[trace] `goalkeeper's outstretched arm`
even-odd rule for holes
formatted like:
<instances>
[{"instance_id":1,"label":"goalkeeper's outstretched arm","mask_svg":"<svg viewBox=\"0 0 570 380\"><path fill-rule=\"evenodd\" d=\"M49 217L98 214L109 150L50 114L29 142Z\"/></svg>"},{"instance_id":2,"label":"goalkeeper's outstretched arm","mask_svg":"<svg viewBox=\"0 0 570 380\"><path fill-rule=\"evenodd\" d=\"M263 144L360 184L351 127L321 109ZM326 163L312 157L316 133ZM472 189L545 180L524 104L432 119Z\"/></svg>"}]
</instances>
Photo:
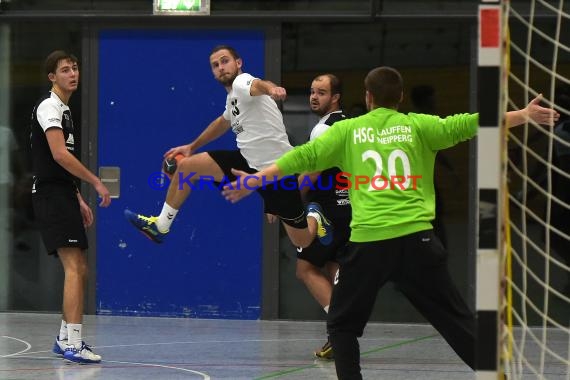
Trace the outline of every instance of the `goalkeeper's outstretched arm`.
<instances>
[{"instance_id":1,"label":"goalkeeper's outstretched arm","mask_svg":"<svg viewBox=\"0 0 570 380\"><path fill-rule=\"evenodd\" d=\"M540 94L529 103L525 108L514 111L508 111L506 114L506 123L508 128L509 128L523 124L530 120L531 120L538 124L542 124L552 126L558 121L560 115L556 110L539 106L542 99L542 94Z\"/></svg>"}]
</instances>

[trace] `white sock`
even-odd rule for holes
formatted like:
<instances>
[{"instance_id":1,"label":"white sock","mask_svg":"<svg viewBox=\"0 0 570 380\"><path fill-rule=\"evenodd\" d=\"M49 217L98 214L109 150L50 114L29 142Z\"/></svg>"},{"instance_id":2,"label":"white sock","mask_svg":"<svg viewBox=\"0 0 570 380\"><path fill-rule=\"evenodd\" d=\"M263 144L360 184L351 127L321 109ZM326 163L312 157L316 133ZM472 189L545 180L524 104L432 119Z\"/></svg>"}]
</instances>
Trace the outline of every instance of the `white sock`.
<instances>
[{"instance_id":1,"label":"white sock","mask_svg":"<svg viewBox=\"0 0 570 380\"><path fill-rule=\"evenodd\" d=\"M59 340L64 340L68 339L67 321L66 323L66 321L62 319L61 323L60 330L58 337L59 337Z\"/></svg>"},{"instance_id":2,"label":"white sock","mask_svg":"<svg viewBox=\"0 0 570 380\"><path fill-rule=\"evenodd\" d=\"M314 217L312 218L316 219L316 220L318 224L321 224L322 222L320 214L316 212L310 212L306 215L309 217Z\"/></svg>"},{"instance_id":3,"label":"white sock","mask_svg":"<svg viewBox=\"0 0 570 380\"><path fill-rule=\"evenodd\" d=\"M328 305L323 308L326 314L327 313L328 315L329 309L329 305Z\"/></svg>"},{"instance_id":4,"label":"white sock","mask_svg":"<svg viewBox=\"0 0 570 380\"><path fill-rule=\"evenodd\" d=\"M73 345L77 348L80 348L82 344L82 324L69 324L68 322L67 326L68 330L68 343L69 345Z\"/></svg>"},{"instance_id":5,"label":"white sock","mask_svg":"<svg viewBox=\"0 0 570 380\"><path fill-rule=\"evenodd\" d=\"M157 227L160 232L168 232L172 223L178 212L178 210L171 207L165 201L161 212L156 223Z\"/></svg>"}]
</instances>

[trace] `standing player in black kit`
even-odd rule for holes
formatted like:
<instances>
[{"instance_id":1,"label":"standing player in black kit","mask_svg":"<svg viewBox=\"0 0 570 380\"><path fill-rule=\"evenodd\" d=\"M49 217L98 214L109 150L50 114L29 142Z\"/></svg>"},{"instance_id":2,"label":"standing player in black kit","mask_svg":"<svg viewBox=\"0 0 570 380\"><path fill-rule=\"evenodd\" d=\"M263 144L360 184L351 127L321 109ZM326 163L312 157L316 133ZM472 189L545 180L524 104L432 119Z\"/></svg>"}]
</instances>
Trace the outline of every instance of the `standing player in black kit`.
<instances>
[{"instance_id":1,"label":"standing player in black kit","mask_svg":"<svg viewBox=\"0 0 570 380\"><path fill-rule=\"evenodd\" d=\"M75 156L75 147L79 145L75 133L70 110L67 104L73 92L77 90L79 79L78 61L76 57L58 49L47 56L45 63L46 74L52 85L51 90L37 102L32 113L30 138L34 178L32 193L34 213L48 254L58 256L63 266L65 276L63 294L63 310L61 327L52 351L70 361L84 364L100 362L102 357L92 352L82 339L82 324L84 293L88 270L85 251L88 247L85 229L93 223L93 213L80 194L77 179L91 183L101 198L100 207L110 206L110 193L97 176L90 172Z\"/></svg>"},{"instance_id":2,"label":"standing player in black kit","mask_svg":"<svg viewBox=\"0 0 570 380\"><path fill-rule=\"evenodd\" d=\"M320 204L325 214L334 227L335 231L331 245L324 245L316 238L309 247L303 249L297 248L296 277L301 280L327 314L332 293L333 280L338 268L336 257L340 250L347 244L350 234L351 209L347 189L339 189L339 184L336 180L341 170L337 168L330 168L321 172L305 173L310 179L312 186L308 186L306 181L300 176L300 188L308 201ZM346 118L340 106L341 92L341 83L338 77L332 74L323 74L314 78L311 85L309 101L312 111L321 118L311 131L310 140L314 140L328 129L336 122ZM315 354L318 358L333 359L333 351L329 339Z\"/></svg>"}]
</instances>

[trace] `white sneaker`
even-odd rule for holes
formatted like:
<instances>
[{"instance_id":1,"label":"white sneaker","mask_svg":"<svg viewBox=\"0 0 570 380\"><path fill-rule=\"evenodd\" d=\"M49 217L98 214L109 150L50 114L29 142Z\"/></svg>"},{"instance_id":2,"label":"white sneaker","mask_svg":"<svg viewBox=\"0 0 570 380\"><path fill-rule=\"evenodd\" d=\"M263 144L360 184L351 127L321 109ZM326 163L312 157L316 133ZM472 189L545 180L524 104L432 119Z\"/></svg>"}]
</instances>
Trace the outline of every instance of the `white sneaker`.
<instances>
[{"instance_id":1,"label":"white sneaker","mask_svg":"<svg viewBox=\"0 0 570 380\"><path fill-rule=\"evenodd\" d=\"M71 345L67 345L64 352L64 359L70 361L82 364L99 363L101 360L101 356L96 354L92 352L91 348L83 342L80 348Z\"/></svg>"}]
</instances>

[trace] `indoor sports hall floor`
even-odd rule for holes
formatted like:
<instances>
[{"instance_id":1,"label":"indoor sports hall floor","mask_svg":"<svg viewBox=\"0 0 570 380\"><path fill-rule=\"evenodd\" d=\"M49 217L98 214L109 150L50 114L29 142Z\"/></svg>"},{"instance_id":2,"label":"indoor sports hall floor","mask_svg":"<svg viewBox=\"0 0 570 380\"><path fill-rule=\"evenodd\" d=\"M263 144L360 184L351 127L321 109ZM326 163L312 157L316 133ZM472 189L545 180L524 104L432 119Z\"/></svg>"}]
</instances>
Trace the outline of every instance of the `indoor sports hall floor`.
<instances>
[{"instance_id":1,"label":"indoor sports hall floor","mask_svg":"<svg viewBox=\"0 0 570 380\"><path fill-rule=\"evenodd\" d=\"M334 363L312 359L312 351L324 342L324 322L317 322L210 320L167 318L96 316L86 316L84 338L104 360L101 364L93 365L68 364L50 352L60 320L57 314L3 313L0 317L0 380L29 379L83 380L94 379L138 379L335 379ZM455 354L430 325L370 324L361 340L362 366L364 379L415 380L475 379L474 373ZM566 379L565 369L554 365L549 370L547 379ZM561 339L559 344L568 344Z\"/></svg>"}]
</instances>

